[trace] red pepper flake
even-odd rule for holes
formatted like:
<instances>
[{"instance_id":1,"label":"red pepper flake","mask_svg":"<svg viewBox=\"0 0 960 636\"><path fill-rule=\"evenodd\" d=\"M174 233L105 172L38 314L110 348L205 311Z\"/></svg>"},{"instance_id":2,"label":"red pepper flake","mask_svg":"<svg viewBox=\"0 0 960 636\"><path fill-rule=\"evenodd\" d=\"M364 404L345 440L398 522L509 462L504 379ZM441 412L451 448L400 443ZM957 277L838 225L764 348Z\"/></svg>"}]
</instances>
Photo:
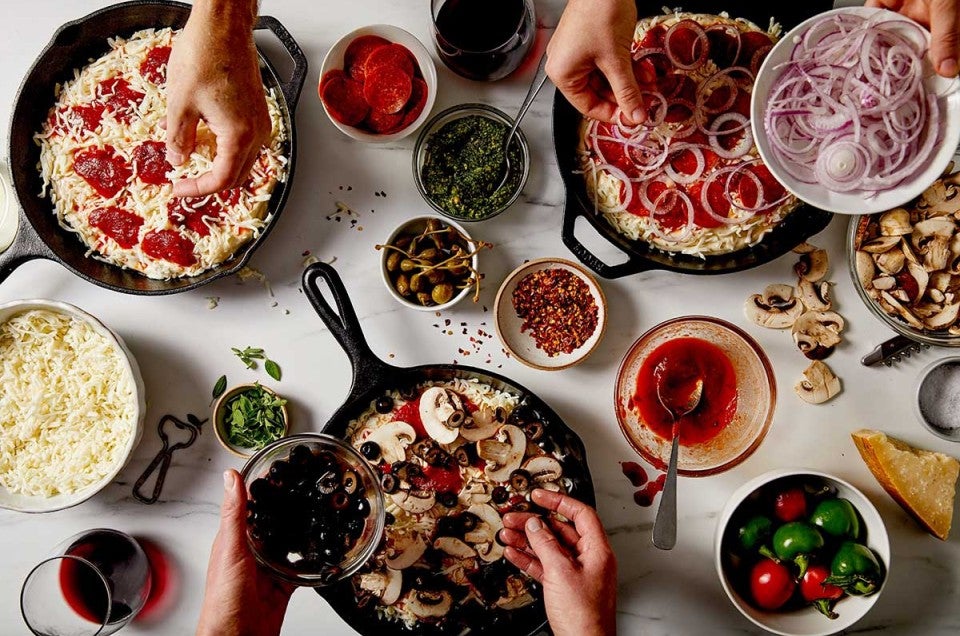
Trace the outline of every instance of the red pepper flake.
<instances>
[{"instance_id":1,"label":"red pepper flake","mask_svg":"<svg viewBox=\"0 0 960 636\"><path fill-rule=\"evenodd\" d=\"M562 353L570 353L582 346L593 334L597 328L599 311L589 286L578 276L569 270L561 268L547 268L528 274L517 285L512 294L513 305L519 317L523 320L520 332L529 332L537 347L552 356Z\"/></svg>"}]
</instances>

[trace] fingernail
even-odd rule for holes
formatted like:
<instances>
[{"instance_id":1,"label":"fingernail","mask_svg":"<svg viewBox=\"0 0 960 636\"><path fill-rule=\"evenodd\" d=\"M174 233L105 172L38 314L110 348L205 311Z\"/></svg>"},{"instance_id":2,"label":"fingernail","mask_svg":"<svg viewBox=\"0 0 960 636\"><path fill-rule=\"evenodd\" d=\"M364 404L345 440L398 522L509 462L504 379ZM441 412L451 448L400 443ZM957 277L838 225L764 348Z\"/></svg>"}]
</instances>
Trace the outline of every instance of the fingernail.
<instances>
[{"instance_id":1,"label":"fingernail","mask_svg":"<svg viewBox=\"0 0 960 636\"><path fill-rule=\"evenodd\" d=\"M956 59L948 59L941 61L937 72L942 76L952 77L958 75L958 63Z\"/></svg>"},{"instance_id":2,"label":"fingernail","mask_svg":"<svg viewBox=\"0 0 960 636\"><path fill-rule=\"evenodd\" d=\"M543 528L543 524L541 520L537 517L532 517L526 522L525 527L527 531L534 532L539 532Z\"/></svg>"},{"instance_id":3,"label":"fingernail","mask_svg":"<svg viewBox=\"0 0 960 636\"><path fill-rule=\"evenodd\" d=\"M223 473L224 485L225 490L229 490L233 484L233 476L230 471L226 471Z\"/></svg>"},{"instance_id":4,"label":"fingernail","mask_svg":"<svg viewBox=\"0 0 960 636\"><path fill-rule=\"evenodd\" d=\"M646 113L642 108L638 108L632 112L631 116L631 121L636 124L643 123L646 119Z\"/></svg>"}]
</instances>

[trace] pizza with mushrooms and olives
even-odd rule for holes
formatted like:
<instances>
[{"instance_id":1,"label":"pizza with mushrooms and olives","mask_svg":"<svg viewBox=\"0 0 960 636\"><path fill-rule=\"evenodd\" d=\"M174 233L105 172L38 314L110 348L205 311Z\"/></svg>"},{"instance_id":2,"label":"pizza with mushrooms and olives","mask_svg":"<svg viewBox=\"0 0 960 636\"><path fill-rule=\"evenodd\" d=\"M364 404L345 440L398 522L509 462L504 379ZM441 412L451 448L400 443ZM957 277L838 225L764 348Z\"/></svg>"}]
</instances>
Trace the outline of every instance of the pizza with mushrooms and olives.
<instances>
[{"instance_id":1,"label":"pizza with mushrooms and olives","mask_svg":"<svg viewBox=\"0 0 960 636\"><path fill-rule=\"evenodd\" d=\"M614 125L586 118L581 123L580 164L594 208L621 234L663 250L699 256L730 253L757 243L799 203L772 176L759 157L750 127L750 104L755 75L779 34L779 26L774 24L766 32L749 21L718 15L673 12L638 21L632 47L635 73L641 80L642 95L649 119L641 125L627 125L621 117Z\"/></svg>"},{"instance_id":2,"label":"pizza with mushrooms and olives","mask_svg":"<svg viewBox=\"0 0 960 636\"><path fill-rule=\"evenodd\" d=\"M239 247L256 237L268 221L267 206L276 183L285 180L287 159L283 153L287 135L275 94L267 90L268 111L272 122L271 140L261 148L249 177L242 186L204 197L173 198L171 179L195 177L210 170L216 150L216 138L202 120L198 126L196 148L184 164L173 169L165 160L166 76L167 61L178 31L147 29L128 38L109 39L110 52L75 72L74 78L56 88L56 101L35 140L41 147L39 169L61 226L77 235L94 258L160 279L196 275L225 261Z\"/></svg>"}]
</instances>

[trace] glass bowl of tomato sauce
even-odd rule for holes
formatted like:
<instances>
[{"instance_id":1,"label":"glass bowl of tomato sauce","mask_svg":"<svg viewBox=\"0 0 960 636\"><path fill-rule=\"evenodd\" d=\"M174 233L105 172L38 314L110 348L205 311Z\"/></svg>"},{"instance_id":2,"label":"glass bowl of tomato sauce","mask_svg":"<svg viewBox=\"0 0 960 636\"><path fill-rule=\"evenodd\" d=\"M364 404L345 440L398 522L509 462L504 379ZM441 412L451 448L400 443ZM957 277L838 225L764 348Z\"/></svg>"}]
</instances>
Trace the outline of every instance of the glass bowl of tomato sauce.
<instances>
[{"instance_id":1,"label":"glass bowl of tomato sauce","mask_svg":"<svg viewBox=\"0 0 960 636\"><path fill-rule=\"evenodd\" d=\"M661 403L658 393L667 400L688 396L698 380L702 381L702 395L695 408L678 420L680 440L678 473L685 476L708 476L728 470L746 459L759 447L771 424L776 400L775 378L769 360L758 343L742 330L726 321L704 316L686 316L663 322L643 334L628 351L620 365L614 399L618 422L627 441L645 460L658 469L666 470L672 443L673 416Z\"/></svg>"}]
</instances>

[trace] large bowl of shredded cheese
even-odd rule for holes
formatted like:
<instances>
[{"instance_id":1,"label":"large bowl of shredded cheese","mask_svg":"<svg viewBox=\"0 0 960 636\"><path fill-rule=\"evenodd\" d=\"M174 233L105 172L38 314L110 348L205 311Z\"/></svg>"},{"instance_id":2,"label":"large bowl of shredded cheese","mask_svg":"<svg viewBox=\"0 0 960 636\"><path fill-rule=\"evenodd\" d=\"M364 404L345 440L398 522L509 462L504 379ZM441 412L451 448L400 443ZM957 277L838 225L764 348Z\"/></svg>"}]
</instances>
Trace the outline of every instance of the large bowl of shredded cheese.
<instances>
[{"instance_id":1,"label":"large bowl of shredded cheese","mask_svg":"<svg viewBox=\"0 0 960 636\"><path fill-rule=\"evenodd\" d=\"M127 462L140 437L145 412L144 387L137 363L121 339L95 317L68 303L46 300L20 300L0 305L0 508L29 512L48 512L73 506L87 500L111 482Z\"/></svg>"}]
</instances>

